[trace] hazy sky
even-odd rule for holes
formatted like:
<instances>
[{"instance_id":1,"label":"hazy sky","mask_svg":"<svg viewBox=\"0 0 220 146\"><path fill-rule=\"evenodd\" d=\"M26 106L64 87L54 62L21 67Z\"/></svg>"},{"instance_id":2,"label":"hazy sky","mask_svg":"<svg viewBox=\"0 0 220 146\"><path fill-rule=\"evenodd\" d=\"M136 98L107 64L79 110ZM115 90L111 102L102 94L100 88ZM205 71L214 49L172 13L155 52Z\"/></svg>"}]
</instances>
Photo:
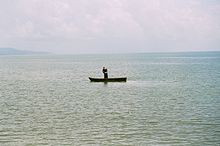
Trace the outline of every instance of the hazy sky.
<instances>
[{"instance_id":1,"label":"hazy sky","mask_svg":"<svg viewBox=\"0 0 220 146\"><path fill-rule=\"evenodd\" d=\"M220 51L220 0L0 0L0 47L12 47L22 49L37 51L48 51L58 53L111 53L134 52L184 51L195 51L216 50Z\"/></svg>"}]
</instances>

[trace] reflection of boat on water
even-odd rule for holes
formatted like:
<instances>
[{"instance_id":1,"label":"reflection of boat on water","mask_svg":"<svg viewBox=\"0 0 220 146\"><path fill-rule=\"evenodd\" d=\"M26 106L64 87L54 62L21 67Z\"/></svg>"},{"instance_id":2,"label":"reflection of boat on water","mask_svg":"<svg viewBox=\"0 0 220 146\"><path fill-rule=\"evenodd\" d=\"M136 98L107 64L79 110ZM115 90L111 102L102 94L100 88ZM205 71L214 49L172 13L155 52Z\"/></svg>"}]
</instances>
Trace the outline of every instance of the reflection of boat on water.
<instances>
[{"instance_id":1,"label":"reflection of boat on water","mask_svg":"<svg viewBox=\"0 0 220 146\"><path fill-rule=\"evenodd\" d=\"M89 77L90 81L93 82L126 82L127 81L127 77L113 78L93 78Z\"/></svg>"}]
</instances>

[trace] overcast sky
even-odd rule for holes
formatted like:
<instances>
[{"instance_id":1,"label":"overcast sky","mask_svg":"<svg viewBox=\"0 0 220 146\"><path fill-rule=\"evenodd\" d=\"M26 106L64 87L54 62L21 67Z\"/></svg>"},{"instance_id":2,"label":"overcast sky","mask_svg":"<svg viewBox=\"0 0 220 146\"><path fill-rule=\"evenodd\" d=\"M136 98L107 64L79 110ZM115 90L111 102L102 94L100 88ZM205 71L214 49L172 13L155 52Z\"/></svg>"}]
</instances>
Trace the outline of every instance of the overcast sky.
<instances>
[{"instance_id":1,"label":"overcast sky","mask_svg":"<svg viewBox=\"0 0 220 146\"><path fill-rule=\"evenodd\" d=\"M220 51L220 0L0 0L0 47L13 47L19 49L38 51L46 51L58 53L112 53L135 52L194 51L207 51L216 50Z\"/></svg>"}]
</instances>

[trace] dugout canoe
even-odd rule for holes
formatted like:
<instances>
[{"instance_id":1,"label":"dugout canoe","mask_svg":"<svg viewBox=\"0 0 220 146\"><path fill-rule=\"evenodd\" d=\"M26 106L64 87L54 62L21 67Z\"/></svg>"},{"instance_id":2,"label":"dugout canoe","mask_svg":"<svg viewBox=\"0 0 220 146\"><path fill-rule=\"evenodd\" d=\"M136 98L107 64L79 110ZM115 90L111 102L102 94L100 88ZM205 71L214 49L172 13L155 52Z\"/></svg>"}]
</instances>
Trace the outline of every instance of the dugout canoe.
<instances>
[{"instance_id":1,"label":"dugout canoe","mask_svg":"<svg viewBox=\"0 0 220 146\"><path fill-rule=\"evenodd\" d=\"M95 78L89 77L90 81L93 82L126 82L127 81L127 77L113 78L105 78L107 79L103 78Z\"/></svg>"}]
</instances>

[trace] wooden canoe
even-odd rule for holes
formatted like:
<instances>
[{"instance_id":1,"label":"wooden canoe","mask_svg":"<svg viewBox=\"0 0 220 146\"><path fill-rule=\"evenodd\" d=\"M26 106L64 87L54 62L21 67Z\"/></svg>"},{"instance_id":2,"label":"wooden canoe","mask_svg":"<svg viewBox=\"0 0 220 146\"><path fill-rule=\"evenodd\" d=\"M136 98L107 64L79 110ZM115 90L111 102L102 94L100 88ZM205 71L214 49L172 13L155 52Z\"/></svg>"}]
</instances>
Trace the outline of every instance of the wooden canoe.
<instances>
[{"instance_id":1,"label":"wooden canoe","mask_svg":"<svg viewBox=\"0 0 220 146\"><path fill-rule=\"evenodd\" d=\"M127 78L127 77L113 78L105 78L107 79L103 78L93 78L89 77L90 81L93 82L126 82Z\"/></svg>"}]
</instances>

